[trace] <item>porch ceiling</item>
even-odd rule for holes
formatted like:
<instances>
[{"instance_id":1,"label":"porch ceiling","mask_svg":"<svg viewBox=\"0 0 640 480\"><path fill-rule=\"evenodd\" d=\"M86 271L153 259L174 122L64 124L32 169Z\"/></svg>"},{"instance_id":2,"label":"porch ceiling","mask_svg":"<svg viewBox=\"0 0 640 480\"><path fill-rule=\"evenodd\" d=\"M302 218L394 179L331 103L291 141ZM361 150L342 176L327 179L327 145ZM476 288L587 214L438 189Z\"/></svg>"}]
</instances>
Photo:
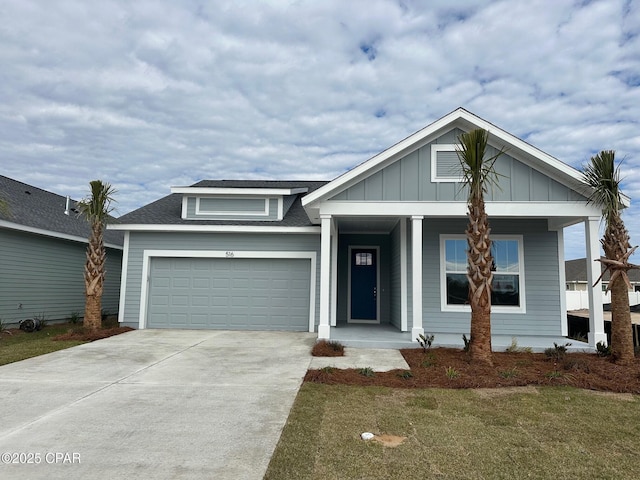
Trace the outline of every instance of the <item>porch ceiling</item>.
<instances>
[{"instance_id":1,"label":"porch ceiling","mask_svg":"<svg viewBox=\"0 0 640 480\"><path fill-rule=\"evenodd\" d=\"M359 217L336 217L336 223L340 233L390 233L398 222L398 218L390 217L369 217L365 218Z\"/></svg>"}]
</instances>

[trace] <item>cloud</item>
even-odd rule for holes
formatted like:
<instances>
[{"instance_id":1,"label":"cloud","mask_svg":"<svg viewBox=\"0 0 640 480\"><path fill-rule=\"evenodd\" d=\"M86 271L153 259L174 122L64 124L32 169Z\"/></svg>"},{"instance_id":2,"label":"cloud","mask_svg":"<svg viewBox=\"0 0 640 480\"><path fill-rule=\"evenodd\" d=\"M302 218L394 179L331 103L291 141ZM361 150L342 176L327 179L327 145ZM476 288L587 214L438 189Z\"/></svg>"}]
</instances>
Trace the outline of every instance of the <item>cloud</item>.
<instances>
[{"instance_id":1,"label":"cloud","mask_svg":"<svg viewBox=\"0 0 640 480\"><path fill-rule=\"evenodd\" d=\"M90 179L101 178L118 188L119 210L122 214L169 193L169 186L190 184L204 178L290 178L331 179L447 113L460 105L578 169L600 149L615 149L623 162L624 188L634 198L640 198L640 88L640 12L637 2L606 0L594 2L503 1L421 2L408 0L259 2L125 1L84 2L73 0L6 0L0 8L4 21L0 36L0 80L0 156L4 175L64 194L83 197ZM633 238L640 239L639 209L634 201L625 218ZM571 231L567 235L568 251L579 255L585 241Z\"/></svg>"}]
</instances>

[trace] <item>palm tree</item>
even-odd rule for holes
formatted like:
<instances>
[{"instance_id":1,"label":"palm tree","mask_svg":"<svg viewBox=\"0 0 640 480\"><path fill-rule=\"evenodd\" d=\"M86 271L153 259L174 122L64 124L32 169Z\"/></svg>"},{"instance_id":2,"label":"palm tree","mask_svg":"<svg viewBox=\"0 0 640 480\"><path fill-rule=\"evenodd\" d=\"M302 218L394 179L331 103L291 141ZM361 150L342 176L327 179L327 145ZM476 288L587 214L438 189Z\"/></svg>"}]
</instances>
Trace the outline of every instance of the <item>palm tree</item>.
<instances>
[{"instance_id":1,"label":"palm tree","mask_svg":"<svg viewBox=\"0 0 640 480\"><path fill-rule=\"evenodd\" d=\"M612 355L618 364L628 364L634 361L634 352L628 290L632 288L626 271L639 267L628 262L629 258L635 249L631 247L629 234L621 218L621 213L625 206L622 200L620 185L619 165L615 167L615 151L609 150L592 157L590 163L584 167L584 177L586 182L592 189L589 201L601 208L606 227L601 243L605 254L599 260L611 274L607 290L611 290L611 308L612 318L611 339ZM600 281L602 274L595 283Z\"/></svg>"},{"instance_id":2,"label":"palm tree","mask_svg":"<svg viewBox=\"0 0 640 480\"><path fill-rule=\"evenodd\" d=\"M109 214L113 209L111 205L115 191L109 183L104 183L100 180L90 181L91 194L79 204L80 213L88 220L91 231L86 255L87 259L84 272L86 304L85 302L84 326L93 331L101 327L101 301L105 276L105 266L106 252L103 239L104 228L109 219Z\"/></svg>"},{"instance_id":3,"label":"palm tree","mask_svg":"<svg viewBox=\"0 0 640 480\"><path fill-rule=\"evenodd\" d=\"M468 247L467 252L468 265L467 274L469 285L469 301L471 308L471 319L469 353L472 360L492 365L491 330L491 291L493 259L491 251L490 226L485 209L484 196L488 185L497 185L498 175L494 168L495 161L503 153L503 149L490 158L485 158L489 133L483 129L477 129L457 136L459 144L456 148L463 174L463 185L469 188L467 202L469 223L466 231Z\"/></svg>"}]
</instances>

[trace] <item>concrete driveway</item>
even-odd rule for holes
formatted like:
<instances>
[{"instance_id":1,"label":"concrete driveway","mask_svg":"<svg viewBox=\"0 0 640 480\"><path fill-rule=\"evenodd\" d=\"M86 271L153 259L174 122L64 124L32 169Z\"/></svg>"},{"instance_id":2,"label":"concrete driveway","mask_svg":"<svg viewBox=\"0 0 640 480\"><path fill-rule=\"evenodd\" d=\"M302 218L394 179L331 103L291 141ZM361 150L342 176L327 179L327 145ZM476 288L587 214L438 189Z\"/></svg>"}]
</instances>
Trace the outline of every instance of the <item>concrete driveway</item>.
<instances>
[{"instance_id":1,"label":"concrete driveway","mask_svg":"<svg viewBox=\"0 0 640 480\"><path fill-rule=\"evenodd\" d=\"M0 478L23 479L149 478L158 479L259 479L263 477L303 377L310 363L310 349L316 335L306 333L161 330L138 330L107 339L0 367Z\"/></svg>"}]
</instances>

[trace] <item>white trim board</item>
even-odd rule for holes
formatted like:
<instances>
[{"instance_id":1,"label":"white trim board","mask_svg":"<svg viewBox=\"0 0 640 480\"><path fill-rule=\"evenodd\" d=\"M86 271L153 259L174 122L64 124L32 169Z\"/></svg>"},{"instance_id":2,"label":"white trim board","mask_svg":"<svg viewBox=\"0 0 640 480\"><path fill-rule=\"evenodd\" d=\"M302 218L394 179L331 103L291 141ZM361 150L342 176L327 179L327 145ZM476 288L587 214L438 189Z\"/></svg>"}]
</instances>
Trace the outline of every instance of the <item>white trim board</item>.
<instances>
[{"instance_id":1,"label":"white trim board","mask_svg":"<svg viewBox=\"0 0 640 480\"><path fill-rule=\"evenodd\" d=\"M200 194L203 195L246 195L258 196L271 195L292 195L301 193L305 193L309 190L307 187L285 188L267 188L251 187L247 188L241 187L171 187L171 193L194 195Z\"/></svg>"},{"instance_id":2,"label":"white trim board","mask_svg":"<svg viewBox=\"0 0 640 480\"><path fill-rule=\"evenodd\" d=\"M146 329L151 259L158 257L197 258L204 258L253 259L310 259L310 288L309 321L309 332L314 332L315 324L316 294L316 285L317 253L312 251L225 251L219 250L215 251L205 250L143 250L143 256L142 275L140 301L139 322L139 329Z\"/></svg>"},{"instance_id":3,"label":"white trim board","mask_svg":"<svg viewBox=\"0 0 640 480\"><path fill-rule=\"evenodd\" d=\"M320 234L320 227L316 226L296 227L279 226L229 225L212 225L164 224L115 224L107 226L109 230L115 230L153 232L204 232L227 233L264 233L307 234Z\"/></svg>"}]
</instances>

